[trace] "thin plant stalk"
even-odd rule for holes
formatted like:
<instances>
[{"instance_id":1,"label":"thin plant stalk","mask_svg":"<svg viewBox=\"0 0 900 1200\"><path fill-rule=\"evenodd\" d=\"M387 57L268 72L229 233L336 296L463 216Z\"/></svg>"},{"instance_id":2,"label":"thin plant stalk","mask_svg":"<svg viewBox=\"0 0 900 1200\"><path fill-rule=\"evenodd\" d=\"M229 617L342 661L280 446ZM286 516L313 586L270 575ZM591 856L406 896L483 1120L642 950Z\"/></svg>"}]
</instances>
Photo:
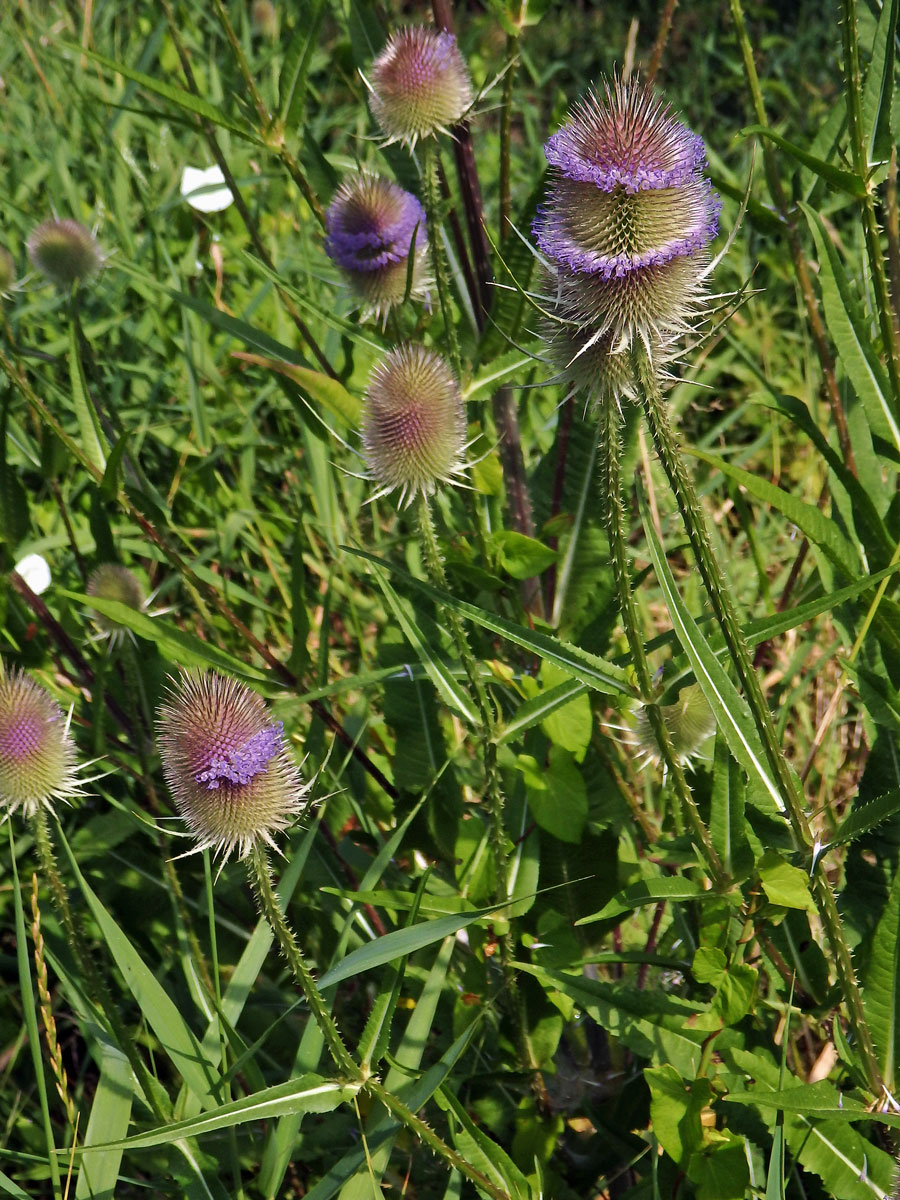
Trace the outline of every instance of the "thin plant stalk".
<instances>
[{"instance_id":1,"label":"thin plant stalk","mask_svg":"<svg viewBox=\"0 0 900 1200\"><path fill-rule=\"evenodd\" d=\"M682 765L674 751L659 705L653 702L653 684L635 606L627 551L625 518L621 472L621 415L616 399L609 399L601 404L599 424L601 491L620 613L641 697L655 739L672 782L676 798L676 832L682 832L682 822L686 819L710 875L717 887L728 883L728 878L688 786Z\"/></svg>"},{"instance_id":2,"label":"thin plant stalk","mask_svg":"<svg viewBox=\"0 0 900 1200\"><path fill-rule=\"evenodd\" d=\"M681 457L679 444L671 428L658 377L643 348L634 352L643 408L653 441L680 511L696 563L763 744L766 757L776 779L788 821L797 845L813 857L813 840L804 809L801 790L781 750L774 724L748 650L734 605L710 541L704 515ZM881 1096L884 1087L865 1015L861 991L854 972L851 955L830 884L813 861L811 890L831 951L849 1018L858 1043L867 1084L874 1095Z\"/></svg>"},{"instance_id":3,"label":"thin plant stalk","mask_svg":"<svg viewBox=\"0 0 900 1200\"><path fill-rule=\"evenodd\" d=\"M269 863L264 849L257 844L248 858L248 876L262 914L270 926L294 976L302 990L334 1063L342 1076L378 1100L420 1140L478 1187L496 1200L510 1200L509 1195L466 1161L420 1118L353 1059L346 1046L302 951L280 907L274 887Z\"/></svg>"},{"instance_id":4,"label":"thin plant stalk","mask_svg":"<svg viewBox=\"0 0 900 1200\"><path fill-rule=\"evenodd\" d=\"M450 297L448 270L441 239L441 198L437 147L433 138L428 138L423 145L423 196L428 229L429 245L434 276L447 344L448 356L457 379L461 378L461 363L459 346Z\"/></svg>"}]
</instances>

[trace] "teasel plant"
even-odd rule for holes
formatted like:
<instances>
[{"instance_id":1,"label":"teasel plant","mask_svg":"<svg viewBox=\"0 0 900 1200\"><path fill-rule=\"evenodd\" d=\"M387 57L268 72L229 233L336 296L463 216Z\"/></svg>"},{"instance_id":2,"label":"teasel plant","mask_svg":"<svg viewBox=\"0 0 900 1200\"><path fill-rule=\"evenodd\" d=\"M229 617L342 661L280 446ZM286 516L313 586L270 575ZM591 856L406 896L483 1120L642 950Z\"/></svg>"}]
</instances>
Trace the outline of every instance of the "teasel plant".
<instances>
[{"instance_id":1,"label":"teasel plant","mask_svg":"<svg viewBox=\"0 0 900 1200\"><path fill-rule=\"evenodd\" d=\"M169 693L158 710L157 737L164 776L178 811L195 843L192 853L212 850L223 863L232 856L246 862L249 881L259 908L301 989L349 1099L365 1091L429 1148L495 1200L508 1200L507 1193L452 1148L422 1119L382 1085L367 1061L359 1062L349 1050L275 892L268 853L277 849L276 838L309 808L310 785L305 782L289 750L281 722L272 720L263 699L245 684L212 670L183 672L170 682Z\"/></svg>"},{"instance_id":2,"label":"teasel plant","mask_svg":"<svg viewBox=\"0 0 900 1200\"><path fill-rule=\"evenodd\" d=\"M796 848L809 862L811 887L871 1092L881 1095L881 1077L848 944L832 891L817 855L799 780L786 760L723 572L714 552L705 517L669 418L665 393L686 338L703 312L711 266L709 247L717 232L720 204L704 174L705 146L651 89L633 80L614 79L576 105L567 123L546 142L545 153L552 172L549 189L532 231L547 263L555 299L547 342L560 379L583 393L598 417L600 487L620 612L646 720L671 783L681 814L675 827L686 826L715 888L726 890L732 883L702 818L684 772L684 757L672 736L672 705L666 711L657 704L632 588L625 515L627 489L621 477L623 412L631 404L640 408L678 508L704 586L759 737L773 801L789 827Z\"/></svg>"}]
</instances>

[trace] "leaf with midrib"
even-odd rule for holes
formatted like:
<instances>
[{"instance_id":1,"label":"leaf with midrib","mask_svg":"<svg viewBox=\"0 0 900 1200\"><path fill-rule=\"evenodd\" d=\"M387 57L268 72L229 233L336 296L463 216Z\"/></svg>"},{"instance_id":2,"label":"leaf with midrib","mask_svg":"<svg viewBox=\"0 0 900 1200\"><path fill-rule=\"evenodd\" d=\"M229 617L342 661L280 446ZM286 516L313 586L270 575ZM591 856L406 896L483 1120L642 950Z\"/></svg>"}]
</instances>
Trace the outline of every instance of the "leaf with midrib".
<instances>
[{"instance_id":1,"label":"leaf with midrib","mask_svg":"<svg viewBox=\"0 0 900 1200\"><path fill-rule=\"evenodd\" d=\"M890 894L873 936L868 967L862 983L867 1023L875 1047L884 1084L890 1092L894 1093L898 1053L900 1049L900 869L893 880Z\"/></svg>"}]
</instances>

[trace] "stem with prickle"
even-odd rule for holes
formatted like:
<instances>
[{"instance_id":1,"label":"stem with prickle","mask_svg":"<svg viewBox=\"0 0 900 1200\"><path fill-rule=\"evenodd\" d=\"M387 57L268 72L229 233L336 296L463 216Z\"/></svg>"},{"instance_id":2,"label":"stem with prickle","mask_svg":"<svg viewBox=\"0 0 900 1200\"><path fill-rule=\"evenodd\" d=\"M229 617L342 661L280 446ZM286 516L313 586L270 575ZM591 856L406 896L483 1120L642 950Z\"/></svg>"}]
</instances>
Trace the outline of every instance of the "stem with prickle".
<instances>
[{"instance_id":1,"label":"stem with prickle","mask_svg":"<svg viewBox=\"0 0 900 1200\"><path fill-rule=\"evenodd\" d=\"M461 363L459 347L451 302L446 260L441 240L441 210L438 152L434 139L426 139L423 148L423 197L425 205L430 254L451 364L457 379L461 378Z\"/></svg>"},{"instance_id":2,"label":"stem with prickle","mask_svg":"<svg viewBox=\"0 0 900 1200\"><path fill-rule=\"evenodd\" d=\"M679 807L676 811L678 826L685 816L711 876L717 885L727 884L728 879L687 783L681 763L674 751L659 705L652 702L653 684L636 612L631 581L631 570L627 555L623 492L620 468L621 444L620 440L621 414L616 399L608 399L601 404L599 424L601 499L605 513L612 565L620 612L642 701L653 733L672 781Z\"/></svg>"},{"instance_id":3,"label":"stem with prickle","mask_svg":"<svg viewBox=\"0 0 900 1200\"><path fill-rule=\"evenodd\" d=\"M802 793L781 750L774 724L746 644L734 605L710 541L703 512L683 462L678 441L671 428L656 372L644 349L634 352L643 408L658 455L672 488L699 570L756 725L770 767L773 771L796 844L812 855L813 842L803 804ZM812 892L831 950L850 1021L857 1039L866 1079L873 1094L881 1096L883 1084L863 1005L862 995L853 969L851 955L829 883L819 870L813 870Z\"/></svg>"},{"instance_id":4,"label":"stem with prickle","mask_svg":"<svg viewBox=\"0 0 900 1200\"><path fill-rule=\"evenodd\" d=\"M92 1000L105 1017L119 1047L126 1056L150 1107L158 1121L165 1123L169 1119L161 1107L152 1078L129 1032L122 1021L115 1002L91 955L85 934L71 909L67 891L57 866L51 840L46 811L39 807L31 819L31 825L42 873L49 886L53 903L62 921L74 957L86 989Z\"/></svg>"}]
</instances>

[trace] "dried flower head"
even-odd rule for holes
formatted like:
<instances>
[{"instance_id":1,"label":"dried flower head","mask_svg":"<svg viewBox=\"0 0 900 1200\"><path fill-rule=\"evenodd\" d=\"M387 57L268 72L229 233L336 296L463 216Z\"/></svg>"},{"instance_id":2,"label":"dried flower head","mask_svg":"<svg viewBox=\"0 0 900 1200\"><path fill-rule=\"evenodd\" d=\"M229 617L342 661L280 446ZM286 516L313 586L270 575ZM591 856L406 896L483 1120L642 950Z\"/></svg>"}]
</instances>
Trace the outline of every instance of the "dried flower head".
<instances>
[{"instance_id":1,"label":"dried flower head","mask_svg":"<svg viewBox=\"0 0 900 1200\"><path fill-rule=\"evenodd\" d=\"M407 343L391 351L372 374L365 399L362 421L362 438L365 458L371 478L383 486L379 495L401 488L401 504L410 502L417 494L430 495L439 483L452 481L462 470L466 428L464 406L458 383L446 362L437 354L417 344Z\"/></svg>"},{"instance_id":2,"label":"dried flower head","mask_svg":"<svg viewBox=\"0 0 900 1200\"><path fill-rule=\"evenodd\" d=\"M0 661L0 805L8 814L21 808L25 817L31 817L41 808L53 809L55 802L68 800L82 791L77 776L76 753L64 713L46 690L21 672L8 672Z\"/></svg>"},{"instance_id":3,"label":"dried flower head","mask_svg":"<svg viewBox=\"0 0 900 1200\"><path fill-rule=\"evenodd\" d=\"M85 226L74 220L49 219L38 226L31 232L27 241L28 255L35 267L60 288L68 288L88 278L100 270L104 261L104 255L95 237Z\"/></svg>"},{"instance_id":4,"label":"dried flower head","mask_svg":"<svg viewBox=\"0 0 900 1200\"><path fill-rule=\"evenodd\" d=\"M113 563L103 563L95 568L88 579L86 590L89 596L117 602L137 611L142 611L148 602L143 586L134 574L123 566ZM105 633L115 634L125 629L120 623L98 611L96 617L96 622Z\"/></svg>"},{"instance_id":5,"label":"dried flower head","mask_svg":"<svg viewBox=\"0 0 900 1200\"><path fill-rule=\"evenodd\" d=\"M635 338L640 338L653 357L686 330L704 297L703 279L708 260L706 248L717 232L720 203L702 173L706 157L701 139L689 131L651 91L639 85L617 81L600 97L591 92L575 109L565 127L549 139L544 150L554 173L549 195L533 226L539 246L555 266L559 315L606 339L610 354L626 354Z\"/></svg>"},{"instance_id":6,"label":"dried flower head","mask_svg":"<svg viewBox=\"0 0 900 1200\"><path fill-rule=\"evenodd\" d=\"M681 764L687 764L697 757L703 744L716 730L715 718L698 684L692 684L682 689L675 703L659 707L675 758ZM636 758L640 767L650 764L658 767L662 761L662 754L649 720L646 706L637 705L632 713L632 724L625 728L625 742L636 751Z\"/></svg>"},{"instance_id":7,"label":"dried flower head","mask_svg":"<svg viewBox=\"0 0 900 1200\"><path fill-rule=\"evenodd\" d=\"M0 247L0 297L8 295L14 288L17 278L16 263L11 253L4 247Z\"/></svg>"},{"instance_id":8,"label":"dried flower head","mask_svg":"<svg viewBox=\"0 0 900 1200\"><path fill-rule=\"evenodd\" d=\"M404 300L409 282L409 295L417 300L426 297L429 288L427 234L424 210L416 198L393 182L377 174L361 173L350 177L340 187L326 213L326 252L339 267L353 290L364 303L366 313L383 318L390 309ZM411 279L409 261L410 253L413 257Z\"/></svg>"},{"instance_id":9,"label":"dried flower head","mask_svg":"<svg viewBox=\"0 0 900 1200\"><path fill-rule=\"evenodd\" d=\"M414 145L418 139L446 132L461 120L473 102L473 92L469 72L457 46L455 35L421 26L406 26L393 34L373 64L369 81L371 110L389 140Z\"/></svg>"},{"instance_id":10,"label":"dried flower head","mask_svg":"<svg viewBox=\"0 0 900 1200\"><path fill-rule=\"evenodd\" d=\"M258 843L274 846L274 834L286 828L297 815L307 790L285 745L282 722L272 721L262 698L242 683L212 671L183 672L171 685L170 695L158 712L158 742L165 777L179 812L197 843L196 850L210 849L226 858L234 851L243 859Z\"/></svg>"}]
</instances>

